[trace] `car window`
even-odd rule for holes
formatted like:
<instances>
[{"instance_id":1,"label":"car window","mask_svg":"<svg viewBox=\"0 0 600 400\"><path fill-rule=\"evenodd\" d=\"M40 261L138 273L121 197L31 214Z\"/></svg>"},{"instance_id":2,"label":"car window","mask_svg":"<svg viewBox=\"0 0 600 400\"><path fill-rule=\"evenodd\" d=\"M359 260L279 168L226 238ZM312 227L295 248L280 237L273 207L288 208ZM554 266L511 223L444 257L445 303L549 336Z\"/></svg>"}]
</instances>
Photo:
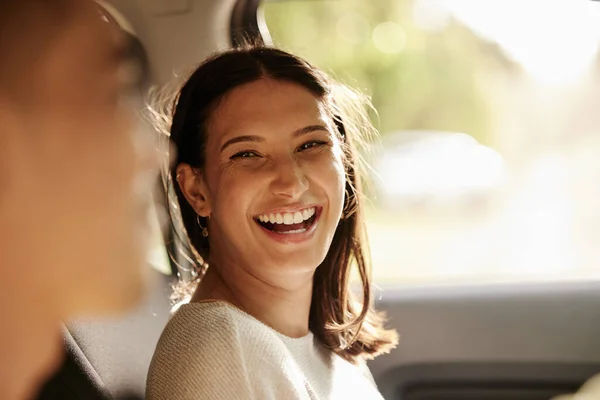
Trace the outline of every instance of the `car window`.
<instances>
[{"instance_id":1,"label":"car window","mask_svg":"<svg viewBox=\"0 0 600 400\"><path fill-rule=\"evenodd\" d=\"M599 278L600 272L600 56L600 3L582 0L532 0L523 3L498 0L354 0L306 1L267 1L258 12L274 44L300 55L370 96L378 114L372 116L381 134L381 141L373 144L367 224L376 283L470 282L511 281Z\"/></svg>"}]
</instances>

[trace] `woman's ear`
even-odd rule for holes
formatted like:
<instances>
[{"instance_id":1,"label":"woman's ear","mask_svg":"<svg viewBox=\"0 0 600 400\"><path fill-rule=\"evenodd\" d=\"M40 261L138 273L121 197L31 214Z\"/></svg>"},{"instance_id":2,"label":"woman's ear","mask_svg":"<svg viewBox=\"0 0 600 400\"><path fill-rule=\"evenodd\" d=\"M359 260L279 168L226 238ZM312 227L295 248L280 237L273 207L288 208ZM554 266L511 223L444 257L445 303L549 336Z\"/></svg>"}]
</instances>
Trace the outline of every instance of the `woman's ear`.
<instances>
[{"instance_id":1,"label":"woman's ear","mask_svg":"<svg viewBox=\"0 0 600 400\"><path fill-rule=\"evenodd\" d=\"M211 212L211 207L207 184L202 173L197 169L192 168L189 164L182 163L177 166L176 173L177 184L188 202L196 212L196 213L202 217L210 216Z\"/></svg>"}]
</instances>

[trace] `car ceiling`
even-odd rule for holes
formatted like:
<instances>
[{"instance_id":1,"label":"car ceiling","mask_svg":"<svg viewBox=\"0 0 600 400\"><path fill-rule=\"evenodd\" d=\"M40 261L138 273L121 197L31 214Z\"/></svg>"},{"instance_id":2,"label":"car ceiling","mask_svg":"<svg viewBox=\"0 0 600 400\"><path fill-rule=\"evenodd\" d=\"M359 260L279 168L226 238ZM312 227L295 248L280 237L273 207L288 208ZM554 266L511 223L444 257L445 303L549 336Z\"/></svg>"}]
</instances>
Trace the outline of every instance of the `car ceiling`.
<instances>
[{"instance_id":1,"label":"car ceiling","mask_svg":"<svg viewBox=\"0 0 600 400\"><path fill-rule=\"evenodd\" d=\"M99 4L108 4L109 12L117 10L116 20L124 20L128 22L136 35L144 45L149 59L152 71L153 83L162 84L173 81L173 77L184 76L197 64L213 52L231 47L230 20L236 0L110 0Z\"/></svg>"}]
</instances>

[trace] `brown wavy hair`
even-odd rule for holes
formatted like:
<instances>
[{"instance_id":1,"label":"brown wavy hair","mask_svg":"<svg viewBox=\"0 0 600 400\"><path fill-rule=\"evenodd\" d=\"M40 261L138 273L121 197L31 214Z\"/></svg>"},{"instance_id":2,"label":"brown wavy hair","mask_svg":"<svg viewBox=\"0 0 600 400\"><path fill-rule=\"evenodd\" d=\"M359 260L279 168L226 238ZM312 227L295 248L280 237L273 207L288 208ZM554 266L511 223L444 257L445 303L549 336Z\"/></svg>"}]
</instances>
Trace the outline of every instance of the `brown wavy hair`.
<instances>
[{"instance_id":1,"label":"brown wavy hair","mask_svg":"<svg viewBox=\"0 0 600 400\"><path fill-rule=\"evenodd\" d=\"M178 253L192 264L192 280L179 285L175 290L179 298L191 295L208 267L206 260L210 258L210 247L208 239L202 235L196 219L197 215L185 198L178 185L174 185L177 165L185 163L195 168L204 168L207 122L223 96L238 86L265 78L296 83L307 89L324 104L336 126L343 146L346 181L343 216L338 225L329 251L315 273L309 323L310 330L326 346L347 360L354 362L359 358L370 359L380 354L388 352L396 346L398 338L396 331L384 329L385 317L373 309L370 260L364 228L360 172L363 164L357 150L364 140L375 133L365 106L369 104L364 96L332 80L329 76L297 56L275 48L260 46L248 46L214 55L197 67L180 89L170 108L171 118L165 118L163 113L155 113L161 120L177 153L175 162L165 175L170 206L169 210L174 231L180 233L176 239ZM362 292L357 296L351 291L351 278L353 270L357 270Z\"/></svg>"}]
</instances>

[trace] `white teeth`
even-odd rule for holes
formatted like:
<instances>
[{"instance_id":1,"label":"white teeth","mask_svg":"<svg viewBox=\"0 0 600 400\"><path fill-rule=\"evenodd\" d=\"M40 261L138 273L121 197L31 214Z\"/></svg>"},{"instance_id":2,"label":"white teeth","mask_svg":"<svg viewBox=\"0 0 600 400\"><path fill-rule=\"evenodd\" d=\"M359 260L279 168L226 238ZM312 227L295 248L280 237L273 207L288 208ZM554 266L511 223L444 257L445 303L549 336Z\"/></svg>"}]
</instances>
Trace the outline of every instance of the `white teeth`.
<instances>
[{"instance_id":1,"label":"white teeth","mask_svg":"<svg viewBox=\"0 0 600 400\"><path fill-rule=\"evenodd\" d=\"M293 222L294 224L298 224L302 222L304 220L301 212L298 211L294 213L293 218Z\"/></svg>"},{"instance_id":2,"label":"white teeth","mask_svg":"<svg viewBox=\"0 0 600 400\"><path fill-rule=\"evenodd\" d=\"M293 234L306 232L306 228L302 228L298 229L287 231L279 232L282 234Z\"/></svg>"},{"instance_id":3,"label":"white teeth","mask_svg":"<svg viewBox=\"0 0 600 400\"><path fill-rule=\"evenodd\" d=\"M283 224L287 225L298 224L309 219L314 215L316 211L315 207L310 207L312 208L305 209L301 211L297 211L293 213L281 213L265 214L258 216L258 220L262 222L274 224Z\"/></svg>"}]
</instances>

